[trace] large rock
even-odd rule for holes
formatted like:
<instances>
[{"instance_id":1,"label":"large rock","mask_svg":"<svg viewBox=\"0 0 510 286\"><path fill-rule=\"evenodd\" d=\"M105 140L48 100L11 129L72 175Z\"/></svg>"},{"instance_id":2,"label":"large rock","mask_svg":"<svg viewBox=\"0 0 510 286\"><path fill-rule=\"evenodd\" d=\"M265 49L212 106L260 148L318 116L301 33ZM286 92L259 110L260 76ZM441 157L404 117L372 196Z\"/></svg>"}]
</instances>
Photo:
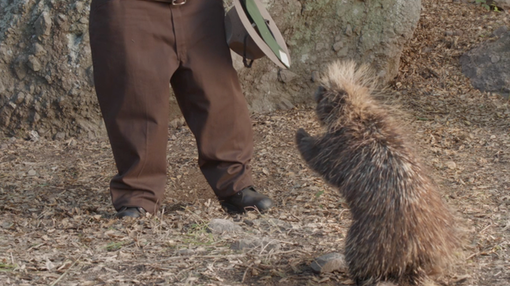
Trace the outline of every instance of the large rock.
<instances>
[{"instance_id":1,"label":"large rock","mask_svg":"<svg viewBox=\"0 0 510 286\"><path fill-rule=\"evenodd\" d=\"M465 75L470 78L474 87L483 91L488 91L500 94L507 97L510 97L510 32L508 28L504 26L496 30L495 35L499 38L494 41L485 42L475 48L462 56L460 60L462 66L462 70Z\"/></svg>"},{"instance_id":2,"label":"large rock","mask_svg":"<svg viewBox=\"0 0 510 286\"><path fill-rule=\"evenodd\" d=\"M292 60L292 66L289 72L281 71L266 59L256 61L252 69L243 69L240 57L235 56L234 59L252 109L257 112L270 111L281 105L282 100L297 103L304 102L310 99L317 84L317 76L327 64L334 60L347 58L371 64L383 81L391 80L397 74L401 52L404 44L412 35L420 16L421 0L378 0L370 1L348 0L328 0L300 1L294 0L266 1L269 10L288 43ZM294 76L288 77L290 71Z\"/></svg>"},{"instance_id":3,"label":"large rock","mask_svg":"<svg viewBox=\"0 0 510 286\"><path fill-rule=\"evenodd\" d=\"M93 137L104 132L97 101L94 94L88 32L88 17L90 0L0 0L0 131L8 135L26 136L33 129L43 137L64 138L71 136L84 136ZM309 101L316 84L317 74L330 62L337 59L350 58L373 65L382 80L387 81L396 75L403 44L412 34L419 17L421 5L420 0L378 0L370 1L348 0L317 0L313 1L295 0L263 0L288 42L293 62L290 70L282 71L266 59L256 61L251 69L243 68L241 58L234 54L234 64L238 71L251 111L264 112L282 108L290 108L295 104ZM180 116L176 102L171 103L172 119ZM231 1L225 1L228 7Z\"/></svg>"},{"instance_id":4,"label":"large rock","mask_svg":"<svg viewBox=\"0 0 510 286\"><path fill-rule=\"evenodd\" d=\"M18 0L0 0L0 130L10 135L25 136L28 131L35 130L42 136L64 138L70 135L75 136L84 135L90 137L96 136L102 130L97 101L94 94L88 32L89 0L82 1Z\"/></svg>"}]
</instances>

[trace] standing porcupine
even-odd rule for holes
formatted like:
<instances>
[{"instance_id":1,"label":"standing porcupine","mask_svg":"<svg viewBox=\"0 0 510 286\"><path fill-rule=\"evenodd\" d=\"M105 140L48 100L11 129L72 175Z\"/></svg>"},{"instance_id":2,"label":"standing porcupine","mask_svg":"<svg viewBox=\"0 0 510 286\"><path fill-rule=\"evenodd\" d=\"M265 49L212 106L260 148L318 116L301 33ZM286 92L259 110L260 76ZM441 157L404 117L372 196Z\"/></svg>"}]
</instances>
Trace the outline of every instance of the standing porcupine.
<instances>
[{"instance_id":1,"label":"standing porcupine","mask_svg":"<svg viewBox=\"0 0 510 286\"><path fill-rule=\"evenodd\" d=\"M330 184L337 187L348 203L353 221L346 238L345 254L350 274L358 285L374 285L383 281L395 282L401 285L420 285L425 279L427 274L436 273L446 266L458 244L453 225L453 217L442 201L433 180L425 173L398 126L387 111L372 98L377 91L374 77L370 77L368 66L357 67L354 62L338 62L331 65L322 80L322 85L314 96L317 102L317 116L327 131L322 136L312 137L301 128L297 131L296 139L299 151L307 164Z\"/></svg>"}]
</instances>

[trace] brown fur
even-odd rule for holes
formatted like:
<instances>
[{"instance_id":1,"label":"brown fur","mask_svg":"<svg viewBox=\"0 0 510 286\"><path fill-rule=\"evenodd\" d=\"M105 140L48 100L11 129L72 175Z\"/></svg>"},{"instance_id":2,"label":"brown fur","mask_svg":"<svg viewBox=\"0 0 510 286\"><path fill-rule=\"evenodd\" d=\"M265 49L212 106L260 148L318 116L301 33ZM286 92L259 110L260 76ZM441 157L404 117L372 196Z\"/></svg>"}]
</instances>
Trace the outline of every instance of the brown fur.
<instances>
[{"instance_id":1,"label":"brown fur","mask_svg":"<svg viewBox=\"0 0 510 286\"><path fill-rule=\"evenodd\" d=\"M372 97L378 93L374 80L366 66L357 67L353 62L337 62L330 66L315 97L317 102L317 115L326 130L322 136L312 137L302 129L298 130L296 139L299 151L307 164L330 184L337 187L349 205L353 220L346 239L345 252L350 274L358 285L374 285L379 282L388 281L404 285L421 285L428 274L435 273L447 266L458 243L453 225L453 218L443 202L433 181L419 163L402 131L383 106Z\"/></svg>"}]
</instances>

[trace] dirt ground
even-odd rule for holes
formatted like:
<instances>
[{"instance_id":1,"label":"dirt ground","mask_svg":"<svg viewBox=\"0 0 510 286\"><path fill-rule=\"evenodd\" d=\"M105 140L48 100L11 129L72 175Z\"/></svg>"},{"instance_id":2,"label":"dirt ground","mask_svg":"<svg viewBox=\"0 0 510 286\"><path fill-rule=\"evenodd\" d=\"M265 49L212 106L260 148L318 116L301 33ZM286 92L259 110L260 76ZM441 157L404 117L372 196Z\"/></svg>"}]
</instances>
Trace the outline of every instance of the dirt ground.
<instances>
[{"instance_id":1,"label":"dirt ground","mask_svg":"<svg viewBox=\"0 0 510 286\"><path fill-rule=\"evenodd\" d=\"M0 285L353 285L344 271L318 275L309 267L314 258L326 253L343 251L344 238L349 225L349 213L338 194L305 166L294 146L294 133L300 126L313 133L321 132L310 107L297 107L292 110L253 116L256 144L253 172L260 190L274 198L278 207L266 214L227 215L219 206L196 165L197 157L193 136L186 127L170 130L168 149L168 181L165 201L160 215L136 220L116 220L107 189L109 178L114 175L115 168L107 139L54 141L5 138L0 140ZM466 235L466 242L458 262L448 274L433 278L438 285L485 285L497 286L510 285L510 108L508 99L475 90L461 73L458 61L459 56L481 42L491 40L492 31L502 25L510 26L509 13L489 11L471 4L423 0L424 11L414 38L405 49L399 75L391 85L392 98L401 108L400 119L412 133L423 159L442 189L444 199L457 215ZM206 226L215 218L231 220L242 228L241 232L222 234L211 233ZM239 250L233 246L248 236L268 243Z\"/></svg>"}]
</instances>

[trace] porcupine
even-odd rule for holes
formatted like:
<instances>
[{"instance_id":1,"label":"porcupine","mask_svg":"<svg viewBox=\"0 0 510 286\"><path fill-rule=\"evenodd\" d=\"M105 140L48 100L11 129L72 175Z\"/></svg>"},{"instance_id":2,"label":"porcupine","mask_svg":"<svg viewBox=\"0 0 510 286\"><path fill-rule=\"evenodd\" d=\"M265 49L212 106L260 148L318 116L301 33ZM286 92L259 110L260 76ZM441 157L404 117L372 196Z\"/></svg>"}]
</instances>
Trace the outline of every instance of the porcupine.
<instances>
[{"instance_id":1,"label":"porcupine","mask_svg":"<svg viewBox=\"0 0 510 286\"><path fill-rule=\"evenodd\" d=\"M322 83L315 95L317 115L326 132L314 138L301 128L296 135L297 146L303 158L311 168L324 178L326 182L338 189L345 199L352 215L352 222L346 238L345 253L349 273L358 285L373 285L385 281L406 285L421 285L429 273L437 273L450 262L459 243L454 226L453 216L441 199L437 186L419 162L398 124L384 106L375 100L375 96L381 93L367 65L358 66L352 61L332 63L322 79Z\"/></svg>"}]
</instances>

